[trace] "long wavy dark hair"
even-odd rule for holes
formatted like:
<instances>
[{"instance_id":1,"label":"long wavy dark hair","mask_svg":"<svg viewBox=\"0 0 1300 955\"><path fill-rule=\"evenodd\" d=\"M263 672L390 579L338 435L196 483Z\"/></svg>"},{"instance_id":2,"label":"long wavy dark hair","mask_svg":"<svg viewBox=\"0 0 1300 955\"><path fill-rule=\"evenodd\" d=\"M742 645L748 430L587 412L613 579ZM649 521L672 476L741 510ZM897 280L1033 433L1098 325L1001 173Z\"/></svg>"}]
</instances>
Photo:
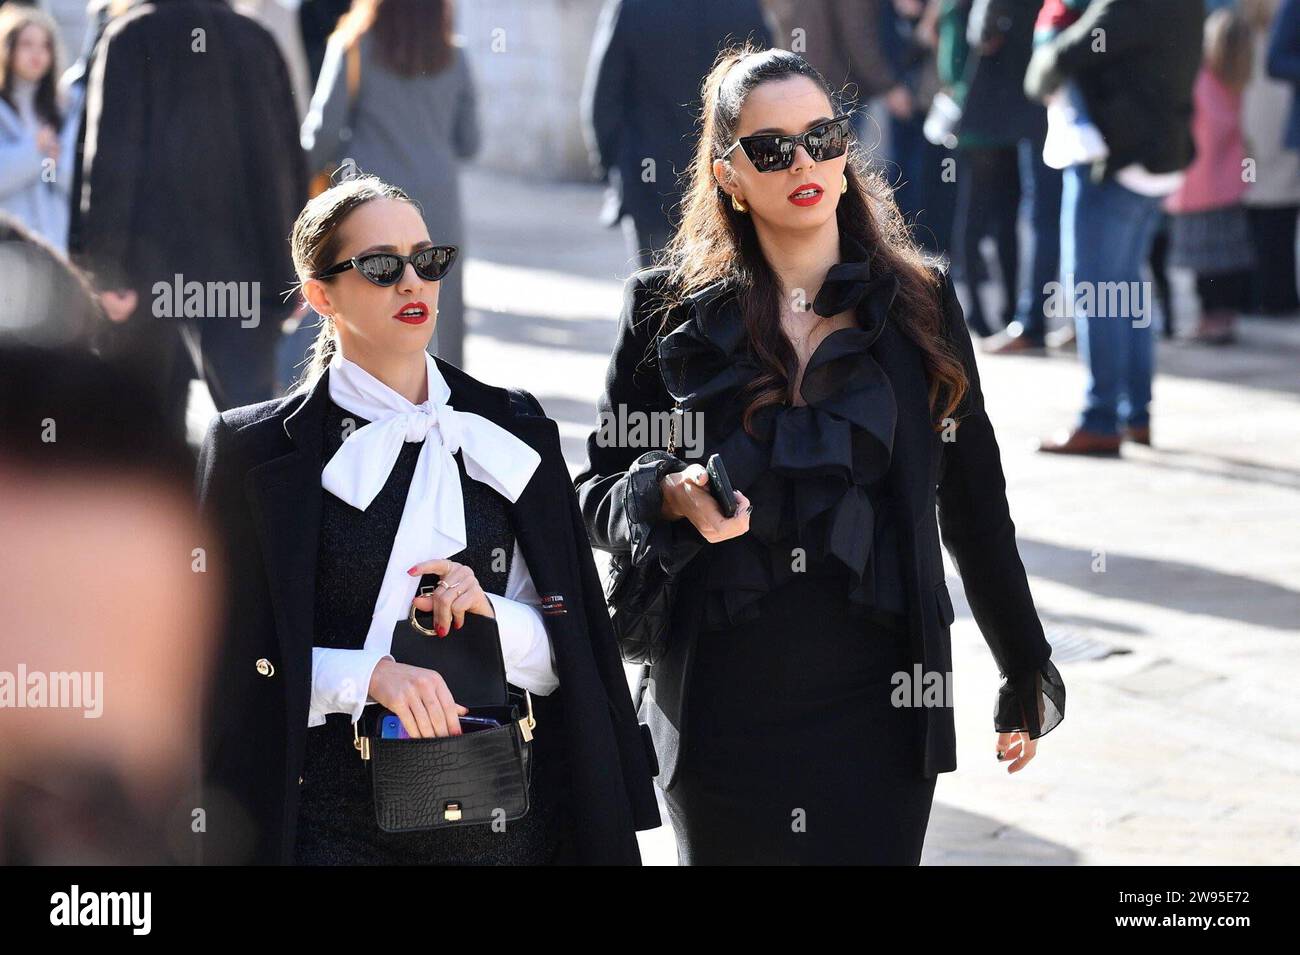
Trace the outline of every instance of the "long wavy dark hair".
<instances>
[{"instance_id":1,"label":"long wavy dark hair","mask_svg":"<svg viewBox=\"0 0 1300 955\"><path fill-rule=\"evenodd\" d=\"M700 136L692 163L685 174L681 225L655 262L671 270L659 307L663 310L661 329L665 334L686 298L719 279L739 283L739 304L749 343L762 369L741 397L749 397L742 421L752 434L751 417L764 407L787 401L798 357L780 325L780 284L762 252L751 216L733 209L729 194L715 181L711 164L734 142L741 109L749 92L762 83L801 75L815 81L833 104L837 100L821 74L796 53L747 45L723 49L703 83ZM850 147L845 172L849 188L839 199L836 215L840 232L853 237L868 250L871 268L895 272L900 283L892 314L906 335L920 348L929 381L929 406L937 430L959 405L968 387L964 366L944 336L938 279L907 228L885 176L872 170L855 141Z\"/></svg>"}]
</instances>

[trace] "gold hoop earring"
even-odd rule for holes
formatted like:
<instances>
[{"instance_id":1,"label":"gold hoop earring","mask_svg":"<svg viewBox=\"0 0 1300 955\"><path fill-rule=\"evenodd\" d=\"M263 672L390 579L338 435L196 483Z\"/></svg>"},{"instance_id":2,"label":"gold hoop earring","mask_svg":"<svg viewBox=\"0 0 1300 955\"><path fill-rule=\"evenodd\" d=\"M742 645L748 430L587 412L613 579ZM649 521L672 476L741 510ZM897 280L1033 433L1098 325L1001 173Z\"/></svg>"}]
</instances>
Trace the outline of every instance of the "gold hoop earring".
<instances>
[{"instance_id":1,"label":"gold hoop earring","mask_svg":"<svg viewBox=\"0 0 1300 955\"><path fill-rule=\"evenodd\" d=\"M734 210L741 213L748 212L748 206L733 193L731 196L731 204Z\"/></svg>"},{"instance_id":2,"label":"gold hoop earring","mask_svg":"<svg viewBox=\"0 0 1300 955\"><path fill-rule=\"evenodd\" d=\"M849 185L846 173L842 177L842 194L847 193Z\"/></svg>"}]
</instances>

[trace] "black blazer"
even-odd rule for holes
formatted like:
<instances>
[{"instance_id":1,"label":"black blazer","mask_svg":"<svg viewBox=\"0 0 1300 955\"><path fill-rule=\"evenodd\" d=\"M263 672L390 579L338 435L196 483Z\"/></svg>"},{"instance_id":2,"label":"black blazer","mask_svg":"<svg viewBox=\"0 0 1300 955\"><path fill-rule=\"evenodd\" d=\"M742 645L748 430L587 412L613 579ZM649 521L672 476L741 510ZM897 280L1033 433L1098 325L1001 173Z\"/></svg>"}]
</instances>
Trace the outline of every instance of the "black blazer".
<instances>
[{"instance_id":1,"label":"black blazer","mask_svg":"<svg viewBox=\"0 0 1300 955\"><path fill-rule=\"evenodd\" d=\"M328 401L328 371L309 392L228 411L213 420L201 454L198 479L201 508L221 539L209 542L210 563L224 575L228 588L228 613L203 713L203 782L207 816L203 862L291 863L309 707L315 566L320 522L323 414ZM583 862L637 864L640 860L635 831L660 825L652 782L654 754L646 728L638 725L610 625L599 578L559 444L557 427L529 392L485 385L439 358L434 358L451 391L449 405L487 417L539 451L541 463L510 513L516 537L540 595L560 594L564 613L543 615L556 660L562 700L579 856Z\"/></svg>"},{"instance_id":2,"label":"black blazer","mask_svg":"<svg viewBox=\"0 0 1300 955\"><path fill-rule=\"evenodd\" d=\"M1055 693L1059 675L1048 661L1050 651L1032 600L1008 508L998 446L984 407L973 345L948 275L941 276L946 330L966 368L971 388L958 413L956 441L944 442L931 425L926 376L920 351L890 317L871 349L894 389L898 412L889 476L890 488L901 511L899 539L911 637L925 672L951 672L950 624L955 620L940 549L940 534L957 565L976 620L1006 680L999 697L999 715L1039 689L1035 679L1042 667ZM642 674L638 708L653 734L661 769L658 782L665 791L674 784L681 751L689 736L685 704L701 604L695 587L680 586L665 658ZM650 304L668 274L662 267L638 271L628 280L616 346L609 365L599 411L669 409L674 405L659 374L651 336L660 319ZM631 534L627 504L629 467L645 449L600 444L594 431L587 441L587 464L574 480L592 544L613 553L629 553ZM929 776L956 769L954 719L950 706L925 707L924 773ZM732 308L734 321L740 321L734 298L715 291L682 308ZM995 721L1004 731L1014 728L1001 715ZM1058 704L1063 713L1063 686ZM691 576L690 564L681 573Z\"/></svg>"},{"instance_id":3,"label":"black blazer","mask_svg":"<svg viewBox=\"0 0 1300 955\"><path fill-rule=\"evenodd\" d=\"M645 231L670 231L680 197L679 176L688 169L692 156L695 126L700 106L700 86L723 44L751 38L762 47L771 46L771 37L759 0L711 0L707 4L673 0L606 0L592 42L581 107L592 166L609 179L601 220L609 225L628 215ZM646 177L646 159L654 160L653 176Z\"/></svg>"}]
</instances>

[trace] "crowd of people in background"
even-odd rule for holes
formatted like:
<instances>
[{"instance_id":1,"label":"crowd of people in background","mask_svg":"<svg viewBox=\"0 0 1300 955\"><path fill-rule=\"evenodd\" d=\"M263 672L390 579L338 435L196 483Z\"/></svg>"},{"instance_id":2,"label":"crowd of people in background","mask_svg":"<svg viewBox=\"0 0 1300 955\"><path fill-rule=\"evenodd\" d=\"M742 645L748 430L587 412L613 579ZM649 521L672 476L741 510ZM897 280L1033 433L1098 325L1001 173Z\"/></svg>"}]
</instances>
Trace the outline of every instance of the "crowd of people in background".
<instances>
[{"instance_id":1,"label":"crowd of people in background","mask_svg":"<svg viewBox=\"0 0 1300 955\"><path fill-rule=\"evenodd\" d=\"M1150 443L1149 409L1156 336L1175 332L1166 268L1191 271L1201 313L1184 337L1211 345L1231 343L1241 314L1292 316L1297 312L1296 223L1300 200L1300 0L717 0L703 5L670 0L607 0L596 28L580 111L596 173L610 185L603 221L621 224L632 262L647 267L674 234L679 184L699 106L699 84L724 40L746 39L800 51L826 76L895 185L897 199L925 250L950 262L970 327L992 353L1032 355L1076 347L1089 372L1083 412L1073 430L1042 443L1042 451L1113 454L1124 439ZM282 242L296 209L333 177L371 171L416 196L440 241L461 246L466 238L456 169L481 146L473 63L455 34L451 0L151 0L90 0L83 46L65 69L56 23L39 2L9 0L0 7L0 211L87 272L107 319L95 334L103 351L140 362L181 417L192 377L203 378L219 410L282 393L296 383L319 318L289 297L291 274ZM1153 306L1126 323L1101 314L1080 290L1115 283L1154 283ZM435 353L463 364L464 292L458 270L442 290ZM234 284L247 294L220 314L186 314L184 288ZM171 305L183 313L154 322ZM156 289L174 278L174 296Z\"/></svg>"},{"instance_id":2,"label":"crowd of people in background","mask_svg":"<svg viewBox=\"0 0 1300 955\"><path fill-rule=\"evenodd\" d=\"M172 560L197 534L188 499L192 463L183 432L191 380L202 378L218 411L274 397L297 385L321 319L295 298L288 235L308 196L343 177L372 172L416 199L436 243L465 246L458 168L481 150L475 50L455 36L452 0L89 0L83 44L68 65L47 4L9 0L0 5L0 409L30 421L44 414L69 438L53 448L38 435L0 427L0 520L7 528L14 633L46 634L38 622L71 591L97 598L70 602L62 634L75 653L133 649L99 667L134 687L151 712L127 711L114 731L127 753L145 718L186 707L197 657L212 642L213 588ZM1191 271L1200 314L1185 338L1216 347L1236 341L1242 314L1293 320L1300 311L1296 262L1300 175L1300 0L607 0L594 33L580 113L596 175L609 186L603 221L620 226L633 264L654 265L678 226L679 184L699 122L700 84L725 42L745 39L802 52L842 96L858 136L870 143L921 246L950 265L969 325L991 354L1030 356L1076 348L1088 374L1079 421L1039 445L1048 453L1115 455L1124 441L1152 444L1150 403L1158 334L1175 332L1166 269ZM93 778L74 787L48 781L70 799L55 809L41 796L0 791L11 824L0 854L22 861L67 858L55 835L76 841L84 807L119 798ZM458 269L441 285L434 353L462 366L465 296ZM101 832L105 860L164 861L170 853L126 814ZM52 723L32 718L2 747L17 755L59 756ZM122 560L70 565L66 555L131 545ZM1097 289L1135 288L1121 314L1108 313ZM181 750L183 724L166 721L162 756ZM126 778L153 780L153 765L127 766Z\"/></svg>"},{"instance_id":3,"label":"crowd of people in background","mask_svg":"<svg viewBox=\"0 0 1300 955\"><path fill-rule=\"evenodd\" d=\"M748 38L801 52L827 77L896 186L896 199L926 250L949 259L970 328L993 354L1044 355L1055 349L1077 349L1088 373L1083 410L1074 426L1039 443L1040 451L1115 456L1124 440L1151 445L1150 405L1156 333L1175 334L1166 268L1194 273L1199 316L1187 339L1213 345L1232 343L1238 314L1295 316L1296 298L1297 143L1300 139L1294 89L1300 74L1300 2L1290 0L729 0L698 16L672 0L608 0L592 51L583 106L593 165L610 184L606 221L622 220L632 260L648 266L674 233L677 178L645 175L644 159L670 157L676 171L686 167L669 145L688 141L698 110L698 90L684 109L686 87L661 77L667 57L699 74L723 38ZM1133 289L1120 315L1107 312L1104 290Z\"/></svg>"},{"instance_id":4,"label":"crowd of people in background","mask_svg":"<svg viewBox=\"0 0 1300 955\"><path fill-rule=\"evenodd\" d=\"M293 272L284 238L306 199L330 180L370 171L406 188L420 202L442 242L463 244L456 166L479 148L474 86L467 58L452 36L452 5L441 0L306 0L292 17L293 5L255 0L91 0L82 54L65 70L57 24L39 5L11 0L0 6L0 211L83 269L96 291L106 319L92 333L96 350L147 371L171 415L183 421L191 379L202 378L218 411L273 397L296 384L320 319L291 297ZM458 271L442 293L438 337L430 349L458 364L462 361L463 309ZM7 289L15 314L32 302L13 300L35 292Z\"/></svg>"}]
</instances>

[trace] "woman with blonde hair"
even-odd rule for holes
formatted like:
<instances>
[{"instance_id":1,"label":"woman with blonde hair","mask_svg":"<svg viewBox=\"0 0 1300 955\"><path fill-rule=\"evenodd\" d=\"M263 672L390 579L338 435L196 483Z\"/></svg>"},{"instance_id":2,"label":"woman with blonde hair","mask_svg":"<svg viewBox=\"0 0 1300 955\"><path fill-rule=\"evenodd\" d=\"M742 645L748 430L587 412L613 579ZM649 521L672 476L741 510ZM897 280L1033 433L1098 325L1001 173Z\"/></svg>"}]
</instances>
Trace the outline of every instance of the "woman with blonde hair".
<instances>
[{"instance_id":1,"label":"woman with blonde hair","mask_svg":"<svg viewBox=\"0 0 1300 955\"><path fill-rule=\"evenodd\" d=\"M227 536L209 547L231 587L218 660L205 713L206 860L312 864L638 863L637 830L659 825L643 738L636 721L554 422L528 392L487 385L426 350L436 324L442 283L456 266L458 249L434 241L412 198L391 184L366 175L334 186L308 202L293 226L291 250L304 297L325 320L305 385L284 399L229 410L212 421L199 465L202 509ZM354 746L357 722L369 700L389 711L411 738L458 736L466 730L463 685L435 670L394 659L394 628L412 608L432 612L436 640L472 622L461 638L499 641L506 684L535 711L529 807L522 818L394 833L378 827L367 764ZM438 576L434 596L415 596L425 573ZM468 786L466 766L434 767Z\"/></svg>"}]
</instances>

